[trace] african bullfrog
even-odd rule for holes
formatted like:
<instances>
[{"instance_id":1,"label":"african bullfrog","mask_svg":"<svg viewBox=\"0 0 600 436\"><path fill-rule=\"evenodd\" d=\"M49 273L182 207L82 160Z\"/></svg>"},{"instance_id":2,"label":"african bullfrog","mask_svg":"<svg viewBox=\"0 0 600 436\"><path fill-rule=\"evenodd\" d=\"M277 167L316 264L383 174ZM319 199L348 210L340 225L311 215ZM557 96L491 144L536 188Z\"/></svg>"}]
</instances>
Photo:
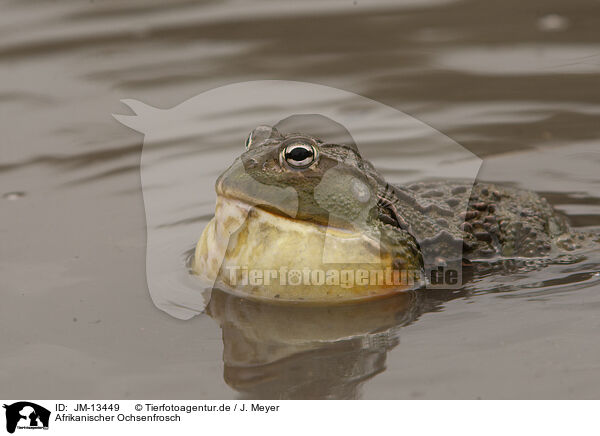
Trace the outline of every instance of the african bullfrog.
<instances>
[{"instance_id":1,"label":"african bullfrog","mask_svg":"<svg viewBox=\"0 0 600 436\"><path fill-rule=\"evenodd\" d=\"M401 186L388 184L369 161L364 160L355 144L329 143L305 133L282 133L273 127L259 126L248 135L245 151L216 181L217 200L215 215L203 232L195 251L193 271L221 287L246 296L280 301L337 302L378 297L402 290L431 284L431 273L441 269L459 271L463 265L483 260L502 259L547 258L595 244L593 236L572 231L565 218L554 210L546 200L534 192L491 184L456 181L427 181ZM458 285L455 279L443 285Z\"/></svg>"}]
</instances>

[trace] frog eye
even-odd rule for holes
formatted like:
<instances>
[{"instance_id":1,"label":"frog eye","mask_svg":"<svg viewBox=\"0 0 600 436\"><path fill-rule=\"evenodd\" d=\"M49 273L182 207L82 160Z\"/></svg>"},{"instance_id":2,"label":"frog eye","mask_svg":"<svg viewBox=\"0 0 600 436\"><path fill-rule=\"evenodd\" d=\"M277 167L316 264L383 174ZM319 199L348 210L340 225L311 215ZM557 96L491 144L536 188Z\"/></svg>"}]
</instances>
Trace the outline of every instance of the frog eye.
<instances>
[{"instance_id":1,"label":"frog eye","mask_svg":"<svg viewBox=\"0 0 600 436\"><path fill-rule=\"evenodd\" d=\"M284 147L282 151L282 158L291 168L298 169L302 169L307 168L313 164L317 160L318 152L316 148L312 143L305 141L293 141Z\"/></svg>"},{"instance_id":2,"label":"frog eye","mask_svg":"<svg viewBox=\"0 0 600 436\"><path fill-rule=\"evenodd\" d=\"M280 134L275 128L265 125L260 125L253 130L248 136L246 140L245 145L246 150L254 146L264 142L270 139L276 139L282 136Z\"/></svg>"}]
</instances>

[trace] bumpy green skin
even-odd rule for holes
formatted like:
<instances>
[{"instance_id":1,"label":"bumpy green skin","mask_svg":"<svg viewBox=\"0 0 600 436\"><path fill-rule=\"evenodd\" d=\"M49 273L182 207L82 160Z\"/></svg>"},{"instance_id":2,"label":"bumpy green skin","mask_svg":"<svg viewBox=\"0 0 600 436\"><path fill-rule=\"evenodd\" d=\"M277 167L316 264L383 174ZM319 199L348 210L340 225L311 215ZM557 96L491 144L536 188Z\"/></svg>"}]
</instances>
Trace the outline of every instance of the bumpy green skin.
<instances>
[{"instance_id":1,"label":"bumpy green skin","mask_svg":"<svg viewBox=\"0 0 600 436\"><path fill-rule=\"evenodd\" d=\"M556 212L547 201L534 192L485 183L477 183L472 186L467 184L442 182L423 182L410 185L406 188L420 201L430 201L440 208L449 208L452 212L451 216L435 211L429 213L429 217L435 217L440 228L447 227L454 234L460 234L463 240L463 256L469 259L499 256L508 257L541 257L550 255L554 251L571 251L583 247L588 241L584 234L572 232L563 216Z\"/></svg>"},{"instance_id":2,"label":"bumpy green skin","mask_svg":"<svg viewBox=\"0 0 600 436\"><path fill-rule=\"evenodd\" d=\"M442 263L459 262L464 259L487 259L495 257L547 257L561 252L575 250L593 242L591 237L571 231L565 219L553 209L545 199L532 192L490 184L441 181L420 182L406 186L393 186L387 183L369 162L363 159L354 145L325 144L317 138L296 133L286 135L267 127L259 127L251 134L248 149L217 181L217 192L295 219L340 227L358 228L375 238L397 255L399 266L434 265ZM304 138L316 145L319 157L310 167L299 170L291 168L282 161L282 150L291 137Z\"/></svg>"}]
</instances>

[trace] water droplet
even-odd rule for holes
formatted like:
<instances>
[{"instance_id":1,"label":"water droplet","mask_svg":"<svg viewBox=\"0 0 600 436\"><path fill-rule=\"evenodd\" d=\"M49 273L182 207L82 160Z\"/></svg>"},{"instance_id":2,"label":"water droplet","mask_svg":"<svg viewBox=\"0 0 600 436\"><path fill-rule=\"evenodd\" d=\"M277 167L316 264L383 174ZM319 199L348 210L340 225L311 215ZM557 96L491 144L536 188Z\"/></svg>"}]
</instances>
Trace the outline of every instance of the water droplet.
<instances>
[{"instance_id":1,"label":"water droplet","mask_svg":"<svg viewBox=\"0 0 600 436\"><path fill-rule=\"evenodd\" d=\"M569 20L565 17L555 14L549 14L538 19L537 24L539 30L547 32L553 32L562 31L567 29L569 25Z\"/></svg>"},{"instance_id":2,"label":"water droplet","mask_svg":"<svg viewBox=\"0 0 600 436\"><path fill-rule=\"evenodd\" d=\"M17 191L13 192L5 193L2 198L7 200L14 201L19 199L25 196L25 192Z\"/></svg>"},{"instance_id":3,"label":"water droplet","mask_svg":"<svg viewBox=\"0 0 600 436\"><path fill-rule=\"evenodd\" d=\"M370 193L369 189L366 184L359 180L354 177L351 182L351 188L354 195L360 202L365 203L370 199Z\"/></svg>"}]
</instances>

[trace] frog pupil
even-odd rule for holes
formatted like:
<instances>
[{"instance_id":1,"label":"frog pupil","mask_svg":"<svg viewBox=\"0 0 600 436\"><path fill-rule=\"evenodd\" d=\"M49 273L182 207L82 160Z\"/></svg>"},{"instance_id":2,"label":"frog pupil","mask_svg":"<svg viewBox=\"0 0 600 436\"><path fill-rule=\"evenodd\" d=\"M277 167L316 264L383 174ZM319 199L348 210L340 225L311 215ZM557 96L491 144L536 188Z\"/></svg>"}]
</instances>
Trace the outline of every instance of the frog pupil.
<instances>
[{"instance_id":1,"label":"frog pupil","mask_svg":"<svg viewBox=\"0 0 600 436\"><path fill-rule=\"evenodd\" d=\"M313 153L312 150L302 147L295 147L286 153L286 159L298 162L301 162L312 157Z\"/></svg>"}]
</instances>

